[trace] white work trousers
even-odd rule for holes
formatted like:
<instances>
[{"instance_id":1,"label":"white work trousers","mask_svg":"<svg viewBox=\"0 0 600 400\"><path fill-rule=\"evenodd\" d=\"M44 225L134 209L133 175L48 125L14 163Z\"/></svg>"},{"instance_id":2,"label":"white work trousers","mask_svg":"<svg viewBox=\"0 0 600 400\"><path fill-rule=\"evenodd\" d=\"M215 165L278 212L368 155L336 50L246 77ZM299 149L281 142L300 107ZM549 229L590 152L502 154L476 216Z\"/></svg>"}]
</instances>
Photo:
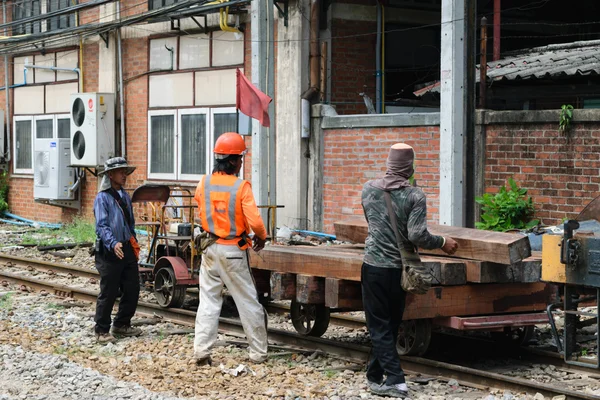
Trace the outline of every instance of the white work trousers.
<instances>
[{"instance_id":1,"label":"white work trousers","mask_svg":"<svg viewBox=\"0 0 600 400\"><path fill-rule=\"evenodd\" d=\"M198 358L204 358L210 355L211 349L217 339L218 329L218 319L220 315L223 300L222 291L224 284L233 298L239 313L242 325L249 344L249 356L251 360L260 362L266 359L268 347L266 325L266 315L263 307L258 300L257 293L248 263L246 252L235 245L224 245L215 243L208 247L203 255L200 271L199 284L199 303L195 325L194 356Z\"/></svg>"}]
</instances>

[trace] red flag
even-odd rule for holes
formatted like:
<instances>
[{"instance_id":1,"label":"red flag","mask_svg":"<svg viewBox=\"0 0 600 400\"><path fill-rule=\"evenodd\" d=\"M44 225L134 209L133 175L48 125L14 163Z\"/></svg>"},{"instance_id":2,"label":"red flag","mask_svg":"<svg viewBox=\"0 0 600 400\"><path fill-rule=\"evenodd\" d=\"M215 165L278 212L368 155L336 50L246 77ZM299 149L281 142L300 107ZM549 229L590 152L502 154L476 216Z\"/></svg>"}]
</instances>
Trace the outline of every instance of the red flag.
<instances>
[{"instance_id":1,"label":"red flag","mask_svg":"<svg viewBox=\"0 0 600 400\"><path fill-rule=\"evenodd\" d=\"M249 81L239 69L236 70L236 87L237 91L236 96L236 108L249 117L257 119L264 127L270 127L270 119L268 113L268 109L269 103L273 100L269 96L262 92Z\"/></svg>"}]
</instances>

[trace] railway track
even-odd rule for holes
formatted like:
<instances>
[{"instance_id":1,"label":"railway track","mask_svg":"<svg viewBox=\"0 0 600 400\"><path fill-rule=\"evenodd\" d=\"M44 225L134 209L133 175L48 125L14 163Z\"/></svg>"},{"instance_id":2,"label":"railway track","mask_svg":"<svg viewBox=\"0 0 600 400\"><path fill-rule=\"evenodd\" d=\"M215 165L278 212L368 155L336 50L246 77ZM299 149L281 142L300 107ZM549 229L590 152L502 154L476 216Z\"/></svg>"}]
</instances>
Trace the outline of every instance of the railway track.
<instances>
[{"instance_id":1,"label":"railway track","mask_svg":"<svg viewBox=\"0 0 600 400\"><path fill-rule=\"evenodd\" d=\"M556 385L545 384L521 378L508 376L497 373L420 357L402 357L403 367L407 373L432 377L444 380L455 379L464 385L484 390L488 388L502 389L533 394L539 393L551 397L564 395L566 399L598 399L600 397ZM269 342L318 351L358 363L363 363L368 359L370 347L347 343L342 343L327 339L303 336L284 330L269 328ZM93 290L71 287L21 275L16 273L0 270L0 281L6 281L18 285L24 285L37 291L44 290L57 296L91 302L95 302L98 292ZM23 267L40 271L70 274L82 277L99 277L96 271L67 265L28 259L0 254L0 264L10 264L15 267ZM182 309L166 309L152 303L140 302L136 311L143 316L157 316L166 321L189 326L194 326L196 312ZM243 330L239 321L221 317L219 327L223 333L243 334ZM341 317L340 324L359 326L361 321L355 318ZM563 365L556 358L557 364L567 369L573 369ZM544 354L544 362L552 360ZM529 359L533 361L535 357L530 354ZM277 307L281 313L282 307Z\"/></svg>"}]
</instances>

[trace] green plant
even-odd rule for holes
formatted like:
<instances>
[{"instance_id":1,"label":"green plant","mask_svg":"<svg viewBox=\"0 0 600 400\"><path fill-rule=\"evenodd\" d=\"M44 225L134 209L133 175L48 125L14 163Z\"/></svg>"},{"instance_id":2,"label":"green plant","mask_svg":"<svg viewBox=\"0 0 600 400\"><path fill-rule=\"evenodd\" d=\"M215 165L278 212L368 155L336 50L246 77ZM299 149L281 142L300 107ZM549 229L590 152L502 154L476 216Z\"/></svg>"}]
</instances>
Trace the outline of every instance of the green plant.
<instances>
[{"instance_id":1,"label":"green plant","mask_svg":"<svg viewBox=\"0 0 600 400\"><path fill-rule=\"evenodd\" d=\"M502 231L506 231L512 229L530 229L539 224L539 220L530 220L535 211L534 208L532 198L526 196L527 190L518 187L514 179L508 178L509 187L502 186L497 194L493 194L487 193L480 197L476 197L476 202L482 206L481 222L476 222L476 227L483 230Z\"/></svg>"},{"instance_id":2,"label":"green plant","mask_svg":"<svg viewBox=\"0 0 600 400\"><path fill-rule=\"evenodd\" d=\"M564 132L568 131L570 128L571 121L573 117L573 106L571 105L562 105L561 110L559 121L559 131Z\"/></svg>"},{"instance_id":3,"label":"green plant","mask_svg":"<svg viewBox=\"0 0 600 400\"><path fill-rule=\"evenodd\" d=\"M324 374L326 377L331 379L332 378L336 375L337 375L338 371L332 370L326 370L325 369Z\"/></svg>"},{"instance_id":4,"label":"green plant","mask_svg":"<svg viewBox=\"0 0 600 400\"><path fill-rule=\"evenodd\" d=\"M65 309L65 307L61 305L54 303L48 303L46 307L47 309L54 310L61 310Z\"/></svg>"},{"instance_id":5,"label":"green plant","mask_svg":"<svg viewBox=\"0 0 600 400\"><path fill-rule=\"evenodd\" d=\"M9 182L8 175L7 171L2 171L0 174L0 213L8 210L8 196Z\"/></svg>"},{"instance_id":6,"label":"green plant","mask_svg":"<svg viewBox=\"0 0 600 400\"><path fill-rule=\"evenodd\" d=\"M47 228L42 228L32 232L26 233L22 238L22 243L41 246L52 245L62 243L93 243L96 237L94 225L92 223L80 218L75 218L71 223L67 225L61 230L55 230Z\"/></svg>"},{"instance_id":7,"label":"green plant","mask_svg":"<svg viewBox=\"0 0 600 400\"><path fill-rule=\"evenodd\" d=\"M0 297L0 309L9 309L9 311L12 307L13 301L12 297L14 295L11 293L7 293L1 296Z\"/></svg>"},{"instance_id":8,"label":"green plant","mask_svg":"<svg viewBox=\"0 0 600 400\"><path fill-rule=\"evenodd\" d=\"M582 351L581 349L581 355L585 357L586 356L588 355L588 351L587 349L583 349Z\"/></svg>"}]
</instances>

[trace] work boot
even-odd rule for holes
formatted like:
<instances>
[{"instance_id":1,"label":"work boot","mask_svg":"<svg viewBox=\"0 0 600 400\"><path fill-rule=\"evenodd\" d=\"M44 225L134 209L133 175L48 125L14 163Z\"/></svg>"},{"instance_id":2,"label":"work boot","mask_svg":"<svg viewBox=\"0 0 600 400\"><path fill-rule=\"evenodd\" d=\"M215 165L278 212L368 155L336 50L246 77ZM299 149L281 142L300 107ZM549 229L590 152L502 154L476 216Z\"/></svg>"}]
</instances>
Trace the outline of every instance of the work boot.
<instances>
[{"instance_id":1,"label":"work boot","mask_svg":"<svg viewBox=\"0 0 600 400\"><path fill-rule=\"evenodd\" d=\"M117 327L113 326L111 329L111 333L116 337L130 337L137 336L141 335L142 331L140 328L133 327L129 326Z\"/></svg>"},{"instance_id":2,"label":"work boot","mask_svg":"<svg viewBox=\"0 0 600 400\"><path fill-rule=\"evenodd\" d=\"M367 380L367 386L370 391L373 392L373 391L381 386L383 382L383 378L378 381L372 381L368 379Z\"/></svg>"},{"instance_id":3,"label":"work boot","mask_svg":"<svg viewBox=\"0 0 600 400\"><path fill-rule=\"evenodd\" d=\"M205 356L199 357L196 356L195 358L195 362L197 366L206 366L204 365L212 366L212 359L209 354Z\"/></svg>"},{"instance_id":4,"label":"work boot","mask_svg":"<svg viewBox=\"0 0 600 400\"><path fill-rule=\"evenodd\" d=\"M372 393L381 396L388 397L403 398L408 397L408 388L406 383L397 384L393 385L388 385L384 383L379 386L374 386L371 390Z\"/></svg>"},{"instance_id":5,"label":"work boot","mask_svg":"<svg viewBox=\"0 0 600 400\"><path fill-rule=\"evenodd\" d=\"M116 342L116 338L109 332L97 332L96 335L96 339L98 343L103 344L112 343Z\"/></svg>"},{"instance_id":6,"label":"work boot","mask_svg":"<svg viewBox=\"0 0 600 400\"><path fill-rule=\"evenodd\" d=\"M259 364L264 363L267 359L268 358L267 355L263 355L255 356L257 355L253 355L248 357L249 361L255 364Z\"/></svg>"}]
</instances>

